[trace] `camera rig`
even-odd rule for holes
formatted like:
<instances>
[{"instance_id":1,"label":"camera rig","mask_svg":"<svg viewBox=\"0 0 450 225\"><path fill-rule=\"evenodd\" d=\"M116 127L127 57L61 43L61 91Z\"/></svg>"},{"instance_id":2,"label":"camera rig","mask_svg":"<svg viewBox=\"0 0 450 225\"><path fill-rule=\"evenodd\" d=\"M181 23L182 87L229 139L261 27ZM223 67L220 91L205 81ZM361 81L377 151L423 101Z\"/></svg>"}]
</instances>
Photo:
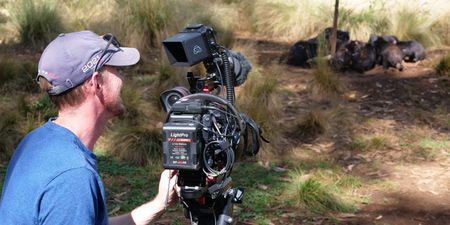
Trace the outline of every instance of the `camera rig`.
<instances>
[{"instance_id":1,"label":"camera rig","mask_svg":"<svg viewBox=\"0 0 450 225\"><path fill-rule=\"evenodd\" d=\"M180 188L179 196L185 210L185 216L190 219L192 224L203 225L217 224L224 225L234 223L232 203L242 203L244 188L231 188L232 180L230 176L235 160L242 155L253 156L257 154L262 140L266 141L261 135L261 131L255 122L245 114L239 112L235 107L235 96L234 87L244 83L252 66L241 53L231 51L216 43L214 30L210 27L199 24L187 27L182 31L162 42L170 63L176 66L182 66L189 67L202 62L207 71L207 75L201 76L188 71L187 78L190 88L178 87L162 92L160 98L163 108L167 113L167 117L163 127L163 168L178 170L179 174L177 183ZM226 98L220 96L223 91L226 87Z\"/></svg>"}]
</instances>

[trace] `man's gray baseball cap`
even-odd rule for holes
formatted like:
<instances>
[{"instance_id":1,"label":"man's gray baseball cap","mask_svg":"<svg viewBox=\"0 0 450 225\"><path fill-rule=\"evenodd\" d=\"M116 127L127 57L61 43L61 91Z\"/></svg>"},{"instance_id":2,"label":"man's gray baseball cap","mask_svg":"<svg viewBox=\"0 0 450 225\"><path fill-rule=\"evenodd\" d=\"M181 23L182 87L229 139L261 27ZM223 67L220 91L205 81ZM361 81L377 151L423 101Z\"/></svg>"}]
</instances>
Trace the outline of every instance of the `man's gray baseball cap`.
<instances>
[{"instance_id":1,"label":"man's gray baseball cap","mask_svg":"<svg viewBox=\"0 0 450 225\"><path fill-rule=\"evenodd\" d=\"M79 31L81 32L65 33L61 34L47 46L40 58L38 69L37 82L41 76L45 78L54 86L48 92L49 95L57 95L79 85L92 76L97 67L97 71L105 65L121 67L122 66L130 66L136 64L140 58L139 50L132 48L120 47L116 44L110 44L107 50L108 40L90 31Z\"/></svg>"}]
</instances>

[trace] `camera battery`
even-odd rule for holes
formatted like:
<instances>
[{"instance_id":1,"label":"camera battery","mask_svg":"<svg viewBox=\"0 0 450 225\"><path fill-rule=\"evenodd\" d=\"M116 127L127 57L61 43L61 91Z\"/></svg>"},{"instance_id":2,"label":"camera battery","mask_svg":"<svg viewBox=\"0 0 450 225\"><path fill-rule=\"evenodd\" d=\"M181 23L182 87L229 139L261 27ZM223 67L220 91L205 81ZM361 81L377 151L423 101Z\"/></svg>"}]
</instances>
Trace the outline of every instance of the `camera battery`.
<instances>
[{"instance_id":1,"label":"camera battery","mask_svg":"<svg viewBox=\"0 0 450 225\"><path fill-rule=\"evenodd\" d=\"M164 162L163 166L167 169L200 170L200 160L201 144L199 140L199 135L201 135L201 127L199 124L188 122L169 122L164 124L163 129L163 140Z\"/></svg>"}]
</instances>

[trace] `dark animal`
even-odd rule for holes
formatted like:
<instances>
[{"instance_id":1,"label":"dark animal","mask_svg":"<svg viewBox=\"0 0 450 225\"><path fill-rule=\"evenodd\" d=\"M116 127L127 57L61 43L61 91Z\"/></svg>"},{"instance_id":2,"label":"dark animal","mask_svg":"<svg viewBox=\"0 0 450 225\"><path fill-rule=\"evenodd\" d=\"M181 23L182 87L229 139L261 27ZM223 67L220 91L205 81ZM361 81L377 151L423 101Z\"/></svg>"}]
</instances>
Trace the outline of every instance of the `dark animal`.
<instances>
[{"instance_id":1,"label":"dark animal","mask_svg":"<svg viewBox=\"0 0 450 225\"><path fill-rule=\"evenodd\" d=\"M398 39L394 36L388 35L380 36L374 35L372 34L369 39L368 43L375 49L376 59L376 64L382 65L382 58L381 53L382 53L384 49L393 44L395 45L397 43Z\"/></svg>"},{"instance_id":2,"label":"dark animal","mask_svg":"<svg viewBox=\"0 0 450 225\"><path fill-rule=\"evenodd\" d=\"M359 42L355 47L354 52L352 55L351 60L352 60L351 69L352 69L360 73L363 73L374 68L376 64L376 52L374 47L368 43Z\"/></svg>"},{"instance_id":3,"label":"dark animal","mask_svg":"<svg viewBox=\"0 0 450 225\"><path fill-rule=\"evenodd\" d=\"M399 41L397 37L392 35L387 35L379 36L372 34L371 33L368 43L372 45L372 46L375 45L375 42L380 41L383 43L390 43L395 44Z\"/></svg>"},{"instance_id":4,"label":"dark animal","mask_svg":"<svg viewBox=\"0 0 450 225\"><path fill-rule=\"evenodd\" d=\"M417 62L417 61L425 59L426 56L425 49L420 43L414 40L410 40L412 41L401 41L397 42L397 46L401 49L404 55L404 60L407 62Z\"/></svg>"},{"instance_id":5,"label":"dark animal","mask_svg":"<svg viewBox=\"0 0 450 225\"><path fill-rule=\"evenodd\" d=\"M291 46L288 54L286 63L290 65L299 66L306 67L304 66L309 66L308 61L309 60L317 56L317 44L312 41L299 41L292 46Z\"/></svg>"},{"instance_id":6,"label":"dark animal","mask_svg":"<svg viewBox=\"0 0 450 225\"><path fill-rule=\"evenodd\" d=\"M340 71L345 71L349 69L351 65L351 54L347 48L343 47L339 49L338 49L335 54L331 59L331 65L335 70Z\"/></svg>"},{"instance_id":7,"label":"dark animal","mask_svg":"<svg viewBox=\"0 0 450 225\"><path fill-rule=\"evenodd\" d=\"M328 51L332 50L330 46L331 46L330 41L332 29L331 27L327 28L319 35L306 41L302 40L297 42L292 46L290 47L289 52L286 58L286 63L290 65L305 67L311 66L309 62L314 61L314 58L318 56L320 40L320 35L324 36L326 44ZM337 44L336 42L337 49L346 44L350 40L349 32L337 30Z\"/></svg>"},{"instance_id":8,"label":"dark animal","mask_svg":"<svg viewBox=\"0 0 450 225\"><path fill-rule=\"evenodd\" d=\"M374 47L370 44L358 41L351 41L343 46L336 52L335 56L331 59L331 63L334 69L339 71L354 70L361 73L371 69L375 66L376 62L375 63L376 56Z\"/></svg>"},{"instance_id":9,"label":"dark animal","mask_svg":"<svg viewBox=\"0 0 450 225\"><path fill-rule=\"evenodd\" d=\"M349 42L350 38L349 32L340 30L337 30L336 39L336 49L340 49L341 47ZM331 41L332 31L332 27L329 27L324 30L325 39L327 43L328 50L331 51Z\"/></svg>"},{"instance_id":10,"label":"dark animal","mask_svg":"<svg viewBox=\"0 0 450 225\"><path fill-rule=\"evenodd\" d=\"M386 70L390 67L392 67L396 68L400 71L404 70L403 69L402 60L403 62L403 54L402 50L396 45L394 44L390 44L382 50L381 54L382 64L384 69Z\"/></svg>"}]
</instances>

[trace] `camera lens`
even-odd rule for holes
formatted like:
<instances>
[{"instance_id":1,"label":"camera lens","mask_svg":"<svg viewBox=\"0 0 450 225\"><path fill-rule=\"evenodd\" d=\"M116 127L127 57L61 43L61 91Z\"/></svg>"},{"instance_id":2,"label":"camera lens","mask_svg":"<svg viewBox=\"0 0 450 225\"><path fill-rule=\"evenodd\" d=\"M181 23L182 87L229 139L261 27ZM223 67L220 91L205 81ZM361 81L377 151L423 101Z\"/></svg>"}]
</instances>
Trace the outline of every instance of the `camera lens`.
<instances>
[{"instance_id":1,"label":"camera lens","mask_svg":"<svg viewBox=\"0 0 450 225\"><path fill-rule=\"evenodd\" d=\"M181 96L177 94L174 93L170 95L167 98L167 103L170 105L168 106L172 106L175 102L179 100Z\"/></svg>"},{"instance_id":2,"label":"camera lens","mask_svg":"<svg viewBox=\"0 0 450 225\"><path fill-rule=\"evenodd\" d=\"M164 111L168 112L171 108L173 104L183 97L189 95L190 93L188 89L180 86L181 87L176 87L172 89L168 90L165 91L160 94L160 100L163 107Z\"/></svg>"}]
</instances>

